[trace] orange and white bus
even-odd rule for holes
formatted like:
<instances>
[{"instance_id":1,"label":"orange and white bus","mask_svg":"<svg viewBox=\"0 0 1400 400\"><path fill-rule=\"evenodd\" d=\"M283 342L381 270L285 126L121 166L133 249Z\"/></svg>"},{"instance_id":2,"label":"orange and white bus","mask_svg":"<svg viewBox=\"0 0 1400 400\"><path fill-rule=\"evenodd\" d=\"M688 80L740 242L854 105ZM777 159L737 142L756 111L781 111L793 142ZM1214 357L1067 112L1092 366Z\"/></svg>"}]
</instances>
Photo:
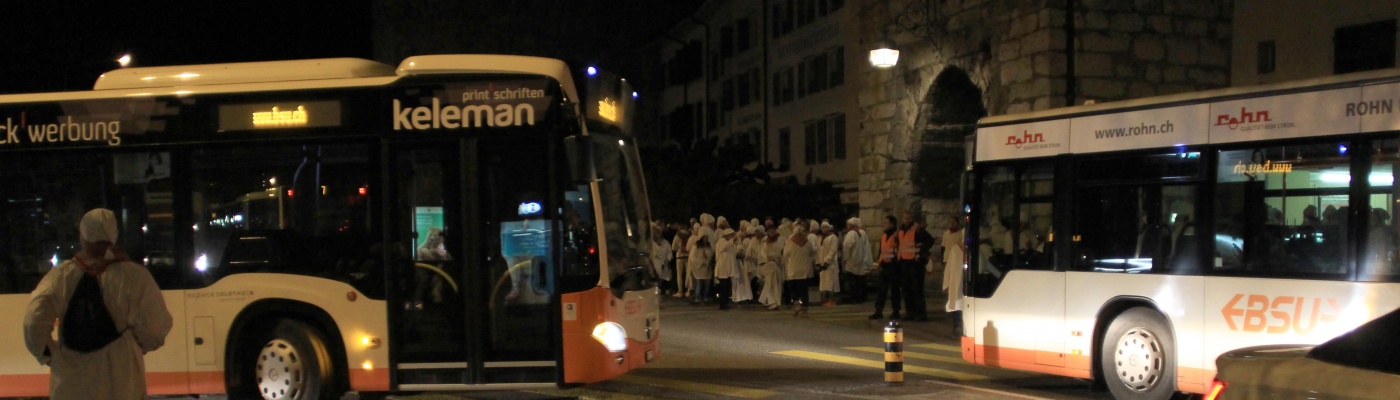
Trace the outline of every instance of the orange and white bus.
<instances>
[{"instance_id":1,"label":"orange and white bus","mask_svg":"<svg viewBox=\"0 0 1400 400\"><path fill-rule=\"evenodd\" d=\"M1176 391L1203 393L1213 380L1217 355L1244 346L1287 343L1320 343L1400 306L1400 230L1394 218L1400 210L1400 115L1400 70L1385 70L1249 88L1233 88L986 118L978 124L966 193L969 228L962 356L973 363L1096 380L1120 399L1161 399Z\"/></svg>"},{"instance_id":2,"label":"orange and white bus","mask_svg":"<svg viewBox=\"0 0 1400 400\"><path fill-rule=\"evenodd\" d=\"M647 262L649 207L629 123L632 95L622 80L589 73L580 88L566 63L544 58L485 55L437 55L407 58L397 67L360 59L330 59L121 69L101 76L93 91L0 96L0 249L0 320L13 329L0 330L0 396L42 396L48 393L48 371L25 351L20 325L34 285L52 267L76 252L78 219L88 208L105 207L117 212L121 233L117 243L152 272L176 321L162 348L145 356L149 394L228 393L231 398L339 398L345 391L374 392L551 387L605 381L658 359L660 326L657 295Z\"/></svg>"}]
</instances>

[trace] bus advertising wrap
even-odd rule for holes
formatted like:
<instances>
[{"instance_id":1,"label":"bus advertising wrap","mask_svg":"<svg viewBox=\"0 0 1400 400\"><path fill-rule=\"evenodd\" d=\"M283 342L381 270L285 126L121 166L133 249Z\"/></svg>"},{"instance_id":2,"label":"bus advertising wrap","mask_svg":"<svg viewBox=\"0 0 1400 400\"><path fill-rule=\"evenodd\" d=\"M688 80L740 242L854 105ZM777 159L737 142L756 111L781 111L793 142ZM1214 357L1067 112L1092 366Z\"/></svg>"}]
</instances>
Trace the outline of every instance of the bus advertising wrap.
<instances>
[{"instance_id":1,"label":"bus advertising wrap","mask_svg":"<svg viewBox=\"0 0 1400 400\"><path fill-rule=\"evenodd\" d=\"M179 107L170 105L161 100L147 98L139 99L74 101L45 104L35 104L25 107L0 109L0 150L21 146L118 146L131 143L133 136L139 138L149 132L163 132L168 130L167 122L179 116Z\"/></svg>"},{"instance_id":2,"label":"bus advertising wrap","mask_svg":"<svg viewBox=\"0 0 1400 400\"><path fill-rule=\"evenodd\" d=\"M403 95L395 96L391 101L393 130L426 130L533 126L542 121L555 98L549 94L550 81L540 80L516 79L450 84L433 89L423 88L408 89Z\"/></svg>"}]
</instances>

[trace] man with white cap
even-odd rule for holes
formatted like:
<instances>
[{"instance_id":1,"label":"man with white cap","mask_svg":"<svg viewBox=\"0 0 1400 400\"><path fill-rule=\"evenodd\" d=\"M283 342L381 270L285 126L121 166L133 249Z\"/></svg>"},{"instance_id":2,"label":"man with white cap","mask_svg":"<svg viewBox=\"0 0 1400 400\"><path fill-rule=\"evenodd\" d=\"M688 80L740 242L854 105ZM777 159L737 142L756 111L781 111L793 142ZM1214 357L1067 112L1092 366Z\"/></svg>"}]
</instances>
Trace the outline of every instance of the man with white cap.
<instances>
[{"instance_id":1,"label":"man with white cap","mask_svg":"<svg viewBox=\"0 0 1400 400\"><path fill-rule=\"evenodd\" d=\"M24 328L27 348L40 363L50 366L50 396L55 399L141 399L147 396L143 355L161 348L173 322L160 291L150 273L142 266L131 261L114 246L118 234L115 215L112 211L98 208L86 213L79 225L81 252L49 271L35 289L25 315ZM76 295L93 300L81 303L94 306L85 312L74 313L69 304L79 305ZM57 342L52 337L59 318L64 320ZM98 309L95 305L105 306L106 316ZM106 330L110 335L92 334ZM85 323L72 322L80 319Z\"/></svg>"},{"instance_id":2,"label":"man with white cap","mask_svg":"<svg viewBox=\"0 0 1400 400\"><path fill-rule=\"evenodd\" d=\"M741 276L738 261L739 246L736 232L729 228L727 221L724 217L720 217L718 225L719 231L719 238L715 246L715 260L714 277L720 282L715 289L718 299L719 310L729 310L729 303L732 297L733 283L732 279Z\"/></svg>"},{"instance_id":3,"label":"man with white cap","mask_svg":"<svg viewBox=\"0 0 1400 400\"><path fill-rule=\"evenodd\" d=\"M847 220L847 232L842 243L843 269L847 276L842 279L850 293L850 301L857 303L861 303L867 300L866 285L866 276L873 267L873 263L870 242L859 218L853 217Z\"/></svg>"}]
</instances>

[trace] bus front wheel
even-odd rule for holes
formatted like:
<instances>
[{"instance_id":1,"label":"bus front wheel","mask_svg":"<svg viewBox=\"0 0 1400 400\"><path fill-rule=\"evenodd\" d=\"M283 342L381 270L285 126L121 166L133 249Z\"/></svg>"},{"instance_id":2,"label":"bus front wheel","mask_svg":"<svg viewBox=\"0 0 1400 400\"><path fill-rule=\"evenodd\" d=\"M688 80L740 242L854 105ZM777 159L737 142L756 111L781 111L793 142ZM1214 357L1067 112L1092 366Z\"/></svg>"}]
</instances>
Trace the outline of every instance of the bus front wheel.
<instances>
[{"instance_id":1,"label":"bus front wheel","mask_svg":"<svg viewBox=\"0 0 1400 400\"><path fill-rule=\"evenodd\" d=\"M1107 386L1114 398L1121 400L1155 400L1172 398L1176 388L1176 352L1173 334L1161 314L1148 308L1136 307L1127 310L1115 318L1105 333L1099 354L1101 372Z\"/></svg>"},{"instance_id":2,"label":"bus front wheel","mask_svg":"<svg viewBox=\"0 0 1400 400\"><path fill-rule=\"evenodd\" d=\"M332 392L335 385L335 363L331 357L323 335L315 328L303 322L287 319L279 320L271 329L259 335L249 346L258 346L256 350L242 353L248 358L240 361L240 367L245 369L250 380L240 387L257 390L255 395L267 400L297 400L338 399L339 395Z\"/></svg>"}]
</instances>

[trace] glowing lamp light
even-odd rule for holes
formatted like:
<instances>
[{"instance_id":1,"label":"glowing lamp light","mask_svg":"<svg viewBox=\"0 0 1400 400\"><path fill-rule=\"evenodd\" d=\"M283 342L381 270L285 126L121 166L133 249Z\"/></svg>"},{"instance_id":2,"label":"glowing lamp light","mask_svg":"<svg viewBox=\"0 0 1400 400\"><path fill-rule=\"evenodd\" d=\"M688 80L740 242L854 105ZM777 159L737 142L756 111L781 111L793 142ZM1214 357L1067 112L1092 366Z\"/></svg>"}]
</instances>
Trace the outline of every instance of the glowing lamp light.
<instances>
[{"instance_id":1,"label":"glowing lamp light","mask_svg":"<svg viewBox=\"0 0 1400 400\"><path fill-rule=\"evenodd\" d=\"M120 56L116 61L120 67L124 68L129 66L132 62L132 56L128 53L127 53Z\"/></svg>"},{"instance_id":2,"label":"glowing lamp light","mask_svg":"<svg viewBox=\"0 0 1400 400\"><path fill-rule=\"evenodd\" d=\"M591 66L586 68L586 72L588 76L596 76L598 72L596 68Z\"/></svg>"},{"instance_id":3,"label":"glowing lamp light","mask_svg":"<svg viewBox=\"0 0 1400 400\"><path fill-rule=\"evenodd\" d=\"M372 362L367 360L362 363L361 368L366 371L372 371L374 367Z\"/></svg>"},{"instance_id":4,"label":"glowing lamp light","mask_svg":"<svg viewBox=\"0 0 1400 400\"><path fill-rule=\"evenodd\" d=\"M52 266L55 267L59 264L59 259L57 254L55 253L50 260Z\"/></svg>"},{"instance_id":5,"label":"glowing lamp light","mask_svg":"<svg viewBox=\"0 0 1400 400\"><path fill-rule=\"evenodd\" d=\"M632 93L632 98L635 99L639 97L639 96L638 92L634 91Z\"/></svg>"},{"instance_id":6,"label":"glowing lamp light","mask_svg":"<svg viewBox=\"0 0 1400 400\"><path fill-rule=\"evenodd\" d=\"M203 272L207 271L208 264L207 255L202 254L195 260L195 268L202 273Z\"/></svg>"},{"instance_id":7,"label":"glowing lamp light","mask_svg":"<svg viewBox=\"0 0 1400 400\"><path fill-rule=\"evenodd\" d=\"M361 187L359 188L358 189L358 194L364 196L362 195L367 195L367 187Z\"/></svg>"},{"instance_id":8,"label":"glowing lamp light","mask_svg":"<svg viewBox=\"0 0 1400 400\"><path fill-rule=\"evenodd\" d=\"M876 42L875 49L870 51L869 60L872 66L879 68L890 68L897 64L899 56L899 51L895 49L890 40L887 39Z\"/></svg>"}]
</instances>

